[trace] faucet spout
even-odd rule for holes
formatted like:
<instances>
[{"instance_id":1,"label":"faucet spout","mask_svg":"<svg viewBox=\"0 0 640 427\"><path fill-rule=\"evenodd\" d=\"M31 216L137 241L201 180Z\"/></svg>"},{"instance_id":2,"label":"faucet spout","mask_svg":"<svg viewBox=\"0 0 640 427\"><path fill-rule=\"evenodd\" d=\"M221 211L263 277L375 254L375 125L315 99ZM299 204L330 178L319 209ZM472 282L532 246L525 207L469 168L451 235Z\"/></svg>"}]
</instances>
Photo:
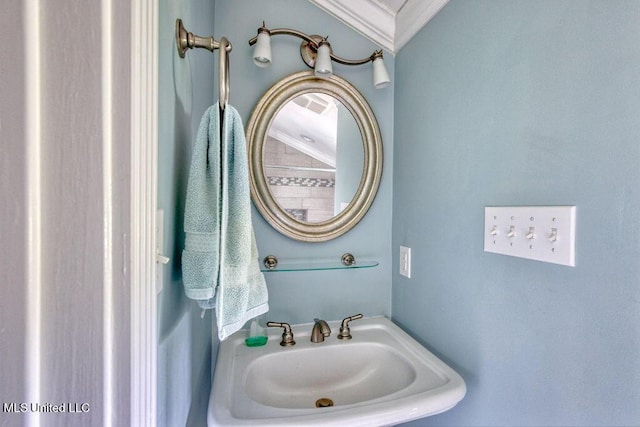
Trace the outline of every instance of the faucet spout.
<instances>
[{"instance_id":1,"label":"faucet spout","mask_svg":"<svg viewBox=\"0 0 640 427\"><path fill-rule=\"evenodd\" d=\"M325 320L318 319L314 319L315 323L312 330L311 337L311 342L318 343L323 342L325 337L330 336L331 332L330 328Z\"/></svg>"}]
</instances>

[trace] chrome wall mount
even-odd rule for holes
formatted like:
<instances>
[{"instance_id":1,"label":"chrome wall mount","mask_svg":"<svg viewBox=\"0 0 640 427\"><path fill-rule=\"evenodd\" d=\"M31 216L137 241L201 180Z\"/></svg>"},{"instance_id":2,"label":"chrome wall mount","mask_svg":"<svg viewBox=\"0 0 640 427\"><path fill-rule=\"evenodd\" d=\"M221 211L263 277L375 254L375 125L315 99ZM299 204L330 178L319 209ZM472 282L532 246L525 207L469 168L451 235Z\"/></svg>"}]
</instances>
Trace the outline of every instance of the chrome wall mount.
<instances>
[{"instance_id":1,"label":"chrome wall mount","mask_svg":"<svg viewBox=\"0 0 640 427\"><path fill-rule=\"evenodd\" d=\"M346 266L351 266L355 264L356 262L355 258L352 254L348 253L346 253L342 255L341 260L342 264Z\"/></svg>"},{"instance_id":2,"label":"chrome wall mount","mask_svg":"<svg viewBox=\"0 0 640 427\"><path fill-rule=\"evenodd\" d=\"M204 48L214 53L216 49L220 51L219 66L219 103L221 110L227 105L229 96L229 65L228 54L232 49L232 45L225 36L221 37L220 41L216 41L213 36L209 37L205 37L199 36L187 31L184 26L182 20L178 18L175 25L177 50L180 57L184 58L188 49L200 48Z\"/></svg>"},{"instance_id":3,"label":"chrome wall mount","mask_svg":"<svg viewBox=\"0 0 640 427\"><path fill-rule=\"evenodd\" d=\"M263 259L263 263L266 268L270 270L274 269L278 264L278 260L276 256L272 255L268 255Z\"/></svg>"},{"instance_id":4,"label":"chrome wall mount","mask_svg":"<svg viewBox=\"0 0 640 427\"><path fill-rule=\"evenodd\" d=\"M184 58L187 50L195 48L204 48L212 52L217 49L220 49L221 45L226 45L225 51L229 53L232 49L232 45L228 42L223 44L222 39L217 42L213 36L207 37L199 36L187 31L184 26L182 21L179 17L176 21L176 39L178 52L181 58Z\"/></svg>"}]
</instances>

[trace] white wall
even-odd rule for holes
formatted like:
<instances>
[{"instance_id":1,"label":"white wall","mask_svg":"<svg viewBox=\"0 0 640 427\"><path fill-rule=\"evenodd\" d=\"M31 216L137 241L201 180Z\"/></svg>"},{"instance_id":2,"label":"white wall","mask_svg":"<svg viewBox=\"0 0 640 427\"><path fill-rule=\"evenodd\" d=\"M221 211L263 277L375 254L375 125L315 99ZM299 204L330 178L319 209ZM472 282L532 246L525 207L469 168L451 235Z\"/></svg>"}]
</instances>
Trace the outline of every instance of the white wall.
<instances>
[{"instance_id":1,"label":"white wall","mask_svg":"<svg viewBox=\"0 0 640 427\"><path fill-rule=\"evenodd\" d=\"M0 192L2 199L0 206L0 236L3 242L0 248L0 403L25 400L27 395L26 378L27 367L24 362L28 331L27 324L27 310L29 269L28 263L29 243L28 226L29 192L27 186L29 148L26 139L26 80L25 65L21 46L17 43L1 43L0 80ZM24 34L24 22L20 19L14 19L25 12L20 0L10 0L3 4L3 12L0 16L0 39L9 41L16 34ZM1 425L15 425L2 413L0 420Z\"/></svg>"},{"instance_id":2,"label":"white wall","mask_svg":"<svg viewBox=\"0 0 640 427\"><path fill-rule=\"evenodd\" d=\"M0 252L0 361L0 399L1 403L89 404L87 413L66 413L0 414L1 425L22 425L39 418L43 426L125 425L129 417L129 244L130 52L130 4L117 5L106 1L75 1L66 3L10 0L4 2L0 22L1 49L0 144L0 179L3 201L0 205L0 230L3 242Z\"/></svg>"}]
</instances>

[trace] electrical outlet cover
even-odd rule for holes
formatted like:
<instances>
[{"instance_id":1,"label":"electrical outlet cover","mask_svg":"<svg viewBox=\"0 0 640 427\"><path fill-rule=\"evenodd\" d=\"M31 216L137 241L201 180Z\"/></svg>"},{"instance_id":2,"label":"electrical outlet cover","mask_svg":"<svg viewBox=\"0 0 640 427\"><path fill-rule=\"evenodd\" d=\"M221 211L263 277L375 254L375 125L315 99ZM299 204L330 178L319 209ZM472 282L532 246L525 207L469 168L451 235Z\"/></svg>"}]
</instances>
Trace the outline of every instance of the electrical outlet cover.
<instances>
[{"instance_id":1,"label":"electrical outlet cover","mask_svg":"<svg viewBox=\"0 0 640 427\"><path fill-rule=\"evenodd\" d=\"M400 246L399 267L399 271L400 275L404 276L411 279L411 248L403 246Z\"/></svg>"}]
</instances>

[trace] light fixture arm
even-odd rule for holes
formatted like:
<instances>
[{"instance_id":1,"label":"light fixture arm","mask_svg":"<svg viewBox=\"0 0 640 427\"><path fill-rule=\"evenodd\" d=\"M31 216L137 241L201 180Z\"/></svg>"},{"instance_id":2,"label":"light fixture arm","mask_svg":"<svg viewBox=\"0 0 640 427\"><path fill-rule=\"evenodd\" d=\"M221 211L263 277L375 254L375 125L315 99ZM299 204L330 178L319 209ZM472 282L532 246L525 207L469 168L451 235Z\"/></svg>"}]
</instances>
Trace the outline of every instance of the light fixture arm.
<instances>
[{"instance_id":1,"label":"light fixture arm","mask_svg":"<svg viewBox=\"0 0 640 427\"><path fill-rule=\"evenodd\" d=\"M319 46L319 41L328 39L328 36L323 38L319 36L311 36L294 29L285 28L267 29L264 25L257 32L265 31L270 35L288 35L300 38L308 44L304 46L312 50L315 54ZM368 63L379 57L382 57L382 50L375 51L369 56L365 58L354 60L346 59L334 54L330 47L330 56L333 61L345 65L360 65ZM252 46L257 42L257 35L249 40L249 45ZM308 63L305 58L305 62L311 67L314 65Z\"/></svg>"},{"instance_id":2,"label":"light fixture arm","mask_svg":"<svg viewBox=\"0 0 640 427\"><path fill-rule=\"evenodd\" d=\"M255 46L253 57L254 64L261 68L267 67L272 63L271 48L271 35L288 35L296 37L302 40L300 47L300 55L305 64L314 70L314 75L318 78L330 78L333 74L332 61L345 65L361 65L372 61L373 75L373 84L378 89L386 87L390 84L391 80L384 64L382 50L375 50L370 56L360 59L351 60L335 55L328 40L328 36L324 37L317 35L309 35L300 31L288 28L268 29L263 21L262 27L258 28L257 35L249 40L249 46Z\"/></svg>"}]
</instances>

